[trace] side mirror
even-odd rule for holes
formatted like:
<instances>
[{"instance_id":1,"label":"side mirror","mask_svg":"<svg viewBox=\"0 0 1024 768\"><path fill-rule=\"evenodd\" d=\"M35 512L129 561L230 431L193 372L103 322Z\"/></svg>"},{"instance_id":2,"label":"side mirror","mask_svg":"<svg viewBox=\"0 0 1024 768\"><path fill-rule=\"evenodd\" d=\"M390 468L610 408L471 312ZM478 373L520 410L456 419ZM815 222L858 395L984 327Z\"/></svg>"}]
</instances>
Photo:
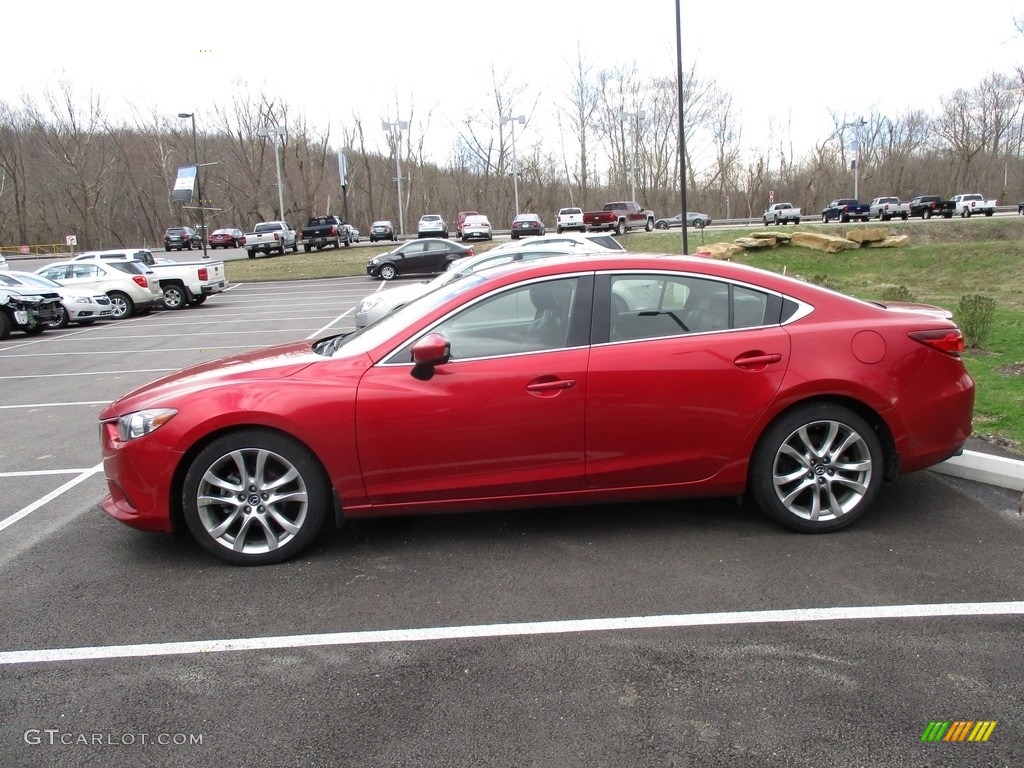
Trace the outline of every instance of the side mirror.
<instances>
[{"instance_id":1,"label":"side mirror","mask_svg":"<svg viewBox=\"0 0 1024 768\"><path fill-rule=\"evenodd\" d=\"M412 362L418 366L435 366L447 363L450 358L450 342L445 336L439 333L433 332L427 334L416 342L411 349L412 357Z\"/></svg>"}]
</instances>

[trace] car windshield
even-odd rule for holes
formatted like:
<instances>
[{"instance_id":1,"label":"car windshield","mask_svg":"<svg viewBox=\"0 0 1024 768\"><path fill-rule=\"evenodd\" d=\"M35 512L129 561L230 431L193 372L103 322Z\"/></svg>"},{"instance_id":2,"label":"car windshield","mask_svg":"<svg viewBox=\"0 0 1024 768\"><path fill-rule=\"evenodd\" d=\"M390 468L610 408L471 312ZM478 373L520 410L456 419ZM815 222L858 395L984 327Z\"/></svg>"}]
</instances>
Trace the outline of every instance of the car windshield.
<instances>
[{"instance_id":1,"label":"car windshield","mask_svg":"<svg viewBox=\"0 0 1024 768\"><path fill-rule=\"evenodd\" d=\"M34 284L52 288L64 288L60 284L44 276L30 273L18 273L11 277L23 283ZM0 278L2 278L3 274L0 274Z\"/></svg>"}]
</instances>

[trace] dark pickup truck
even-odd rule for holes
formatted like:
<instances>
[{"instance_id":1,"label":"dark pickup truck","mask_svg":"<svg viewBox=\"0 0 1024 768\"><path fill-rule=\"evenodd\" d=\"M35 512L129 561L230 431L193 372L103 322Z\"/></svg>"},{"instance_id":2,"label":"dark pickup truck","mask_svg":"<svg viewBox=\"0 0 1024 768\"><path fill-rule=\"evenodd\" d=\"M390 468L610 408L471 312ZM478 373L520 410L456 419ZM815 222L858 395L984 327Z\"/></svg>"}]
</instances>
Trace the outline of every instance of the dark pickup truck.
<instances>
[{"instance_id":1,"label":"dark pickup truck","mask_svg":"<svg viewBox=\"0 0 1024 768\"><path fill-rule=\"evenodd\" d=\"M955 209L955 205L953 201L944 201L941 196L927 195L913 197L909 205L909 215L912 217L920 217L928 220L934 216L940 216L944 218L952 218Z\"/></svg>"},{"instance_id":2,"label":"dark pickup truck","mask_svg":"<svg viewBox=\"0 0 1024 768\"><path fill-rule=\"evenodd\" d=\"M343 245L348 248L352 241L351 231L340 217L333 215L311 217L306 226L301 229L300 239L304 252L309 252L314 248L319 250L327 246L339 248Z\"/></svg>"},{"instance_id":3,"label":"dark pickup truck","mask_svg":"<svg viewBox=\"0 0 1024 768\"><path fill-rule=\"evenodd\" d=\"M854 199L838 199L833 201L822 211L821 220L824 223L835 220L845 223L855 219L865 222L869 221L870 215L870 204L863 204Z\"/></svg>"}]
</instances>

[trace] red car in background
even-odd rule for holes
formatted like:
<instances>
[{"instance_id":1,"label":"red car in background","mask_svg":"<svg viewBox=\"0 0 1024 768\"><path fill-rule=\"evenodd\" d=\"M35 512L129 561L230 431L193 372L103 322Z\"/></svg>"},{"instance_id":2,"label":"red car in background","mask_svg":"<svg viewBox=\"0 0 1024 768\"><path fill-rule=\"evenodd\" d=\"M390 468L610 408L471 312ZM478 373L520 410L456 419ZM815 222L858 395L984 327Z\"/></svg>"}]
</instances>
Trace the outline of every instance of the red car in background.
<instances>
[{"instance_id":1,"label":"red car in background","mask_svg":"<svg viewBox=\"0 0 1024 768\"><path fill-rule=\"evenodd\" d=\"M235 228L222 228L214 231L209 237L208 243L211 249L215 249L219 247L230 248L236 248L241 247L244 236L242 230Z\"/></svg>"},{"instance_id":2,"label":"red car in background","mask_svg":"<svg viewBox=\"0 0 1024 768\"><path fill-rule=\"evenodd\" d=\"M887 480L934 465L957 453L971 432L974 385L960 358L964 338L947 311L923 305L869 303L778 274L707 258L597 254L543 259L481 270L437 288L356 332L282 345L192 366L134 390L100 412L101 444L108 492L103 511L129 525L154 532L188 529L206 551L237 565L279 562L304 550L326 523L368 516L746 495L769 516L797 532L830 532L847 526L867 511Z\"/></svg>"}]
</instances>

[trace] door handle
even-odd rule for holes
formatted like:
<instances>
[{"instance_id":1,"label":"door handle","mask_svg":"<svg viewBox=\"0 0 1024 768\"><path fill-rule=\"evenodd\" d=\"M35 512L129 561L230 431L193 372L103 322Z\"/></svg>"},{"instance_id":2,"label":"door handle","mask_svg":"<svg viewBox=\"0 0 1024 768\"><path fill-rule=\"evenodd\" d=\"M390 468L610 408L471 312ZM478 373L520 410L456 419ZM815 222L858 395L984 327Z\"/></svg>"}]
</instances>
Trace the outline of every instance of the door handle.
<instances>
[{"instance_id":1,"label":"door handle","mask_svg":"<svg viewBox=\"0 0 1024 768\"><path fill-rule=\"evenodd\" d=\"M778 363L782 361L782 355L778 353L763 353L758 351L739 355L734 359L734 364L738 367L746 369L762 370L769 365Z\"/></svg>"},{"instance_id":2,"label":"door handle","mask_svg":"<svg viewBox=\"0 0 1024 768\"><path fill-rule=\"evenodd\" d=\"M534 382L527 385L528 392L544 393L561 390L570 389L576 385L576 380L568 379L559 379L546 381Z\"/></svg>"}]
</instances>

